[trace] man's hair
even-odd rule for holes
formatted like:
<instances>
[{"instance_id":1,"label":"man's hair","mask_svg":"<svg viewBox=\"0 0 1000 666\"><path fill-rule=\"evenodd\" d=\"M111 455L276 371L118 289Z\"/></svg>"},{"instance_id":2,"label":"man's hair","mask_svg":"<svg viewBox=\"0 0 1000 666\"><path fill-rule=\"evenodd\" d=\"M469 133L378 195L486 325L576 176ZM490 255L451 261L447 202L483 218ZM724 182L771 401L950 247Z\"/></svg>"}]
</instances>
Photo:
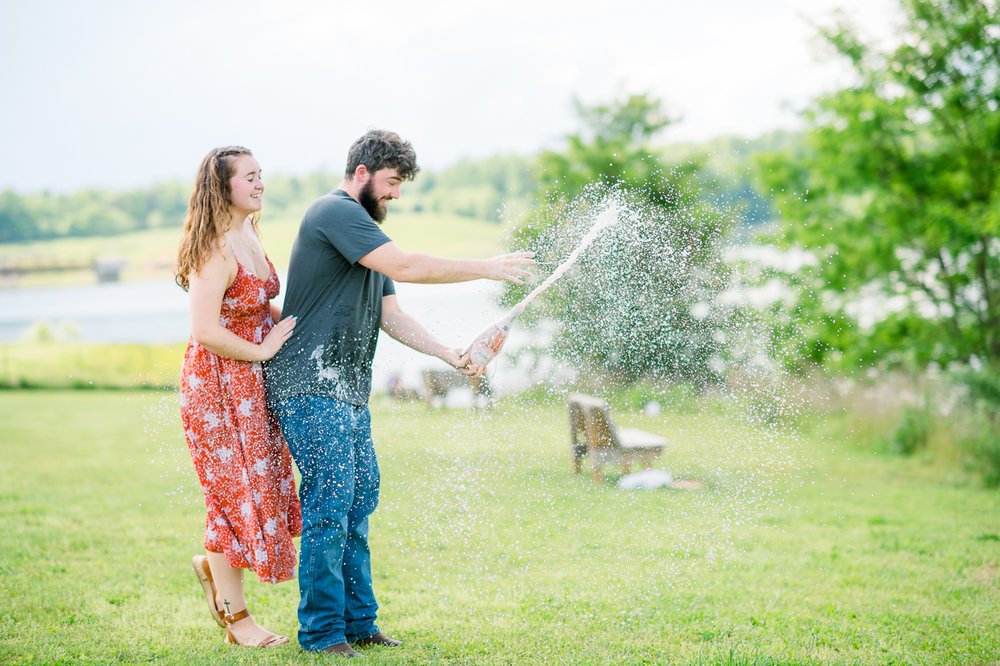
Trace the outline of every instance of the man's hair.
<instances>
[{"instance_id":1,"label":"man's hair","mask_svg":"<svg viewBox=\"0 0 1000 666\"><path fill-rule=\"evenodd\" d=\"M345 175L350 180L358 166L364 164L371 174L383 168L396 168L403 179L412 181L419 171L414 150L409 141L405 141L395 132L384 130L372 129L353 143L348 153Z\"/></svg>"}]
</instances>

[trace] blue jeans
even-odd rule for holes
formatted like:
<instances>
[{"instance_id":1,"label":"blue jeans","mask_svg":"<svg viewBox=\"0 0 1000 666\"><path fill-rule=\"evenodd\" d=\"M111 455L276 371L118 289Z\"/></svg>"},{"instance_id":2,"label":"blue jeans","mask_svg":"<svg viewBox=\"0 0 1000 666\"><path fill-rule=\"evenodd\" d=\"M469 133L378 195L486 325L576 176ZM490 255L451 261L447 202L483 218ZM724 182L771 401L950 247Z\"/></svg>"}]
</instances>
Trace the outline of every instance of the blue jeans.
<instances>
[{"instance_id":1,"label":"blue jeans","mask_svg":"<svg viewBox=\"0 0 1000 666\"><path fill-rule=\"evenodd\" d=\"M368 517L377 507L380 478L371 432L371 418L368 406L356 406L327 397L306 395L293 397L276 404L275 410L284 436L301 474L299 491L303 515L303 531L300 546L299 586L300 592L298 641L303 649L315 652L338 643L366 638L378 632L375 621L378 608L372 586L370 554L368 544Z\"/></svg>"}]
</instances>

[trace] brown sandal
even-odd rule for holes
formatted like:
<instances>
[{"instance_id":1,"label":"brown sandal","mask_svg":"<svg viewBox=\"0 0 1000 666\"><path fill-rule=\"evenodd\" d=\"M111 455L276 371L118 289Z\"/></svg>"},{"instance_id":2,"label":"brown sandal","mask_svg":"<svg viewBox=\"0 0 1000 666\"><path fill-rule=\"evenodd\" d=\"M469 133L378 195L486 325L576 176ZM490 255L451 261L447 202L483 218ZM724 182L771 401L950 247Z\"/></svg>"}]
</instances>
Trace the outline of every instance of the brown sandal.
<instances>
[{"instance_id":1,"label":"brown sandal","mask_svg":"<svg viewBox=\"0 0 1000 666\"><path fill-rule=\"evenodd\" d=\"M210 611L215 622L221 627L227 627L224 618L225 613L217 608L216 601L216 591L209 564L206 556L202 555L197 555L192 558L192 566L205 594Z\"/></svg>"},{"instance_id":2,"label":"brown sandal","mask_svg":"<svg viewBox=\"0 0 1000 666\"><path fill-rule=\"evenodd\" d=\"M270 634L256 644L248 643L240 643L232 633L229 626L249 616L249 610L245 609L234 614L228 613L219 613L226 625L226 642L244 647L265 648L272 648L289 643L289 638L287 637L274 634Z\"/></svg>"}]
</instances>

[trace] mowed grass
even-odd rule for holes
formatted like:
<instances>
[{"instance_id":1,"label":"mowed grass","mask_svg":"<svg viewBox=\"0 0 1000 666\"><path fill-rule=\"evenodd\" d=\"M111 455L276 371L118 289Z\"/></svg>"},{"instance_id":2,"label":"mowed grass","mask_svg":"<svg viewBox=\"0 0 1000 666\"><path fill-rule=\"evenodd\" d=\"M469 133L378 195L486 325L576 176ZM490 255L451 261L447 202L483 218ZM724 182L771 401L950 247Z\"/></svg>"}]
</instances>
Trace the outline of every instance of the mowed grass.
<instances>
[{"instance_id":1,"label":"mowed grass","mask_svg":"<svg viewBox=\"0 0 1000 666\"><path fill-rule=\"evenodd\" d=\"M180 227L140 231L110 236L72 238L24 243L0 243L0 264L31 265L65 265L84 266L84 270L30 273L5 286L25 286L95 282L95 273L88 268L95 260L123 259L127 262L121 273L121 280L147 280L172 276L181 231ZM405 250L460 258L484 258L502 252L504 227L500 224L448 214L391 211L383 226L384 232ZM278 271L286 272L291 249L302 215L268 216L266 208L260 225L263 244Z\"/></svg>"},{"instance_id":2,"label":"mowed grass","mask_svg":"<svg viewBox=\"0 0 1000 666\"><path fill-rule=\"evenodd\" d=\"M186 344L99 344L52 342L0 344L0 388L74 388L79 389L102 388L108 389L171 388L176 389Z\"/></svg>"},{"instance_id":3,"label":"mowed grass","mask_svg":"<svg viewBox=\"0 0 1000 666\"><path fill-rule=\"evenodd\" d=\"M701 490L620 491L612 472L601 486L571 472L564 403L526 404L511 397L487 412L440 410L378 398L372 404L383 479L382 503L372 520L372 548L381 627L406 641L402 649L366 651L368 664L996 664L1000 658L1000 493L947 480L924 461L871 455L819 436L780 432L743 420L732 406L706 406L653 418L616 409L618 422L665 434L673 442L657 467L705 483ZM180 431L174 393L82 391L7 391L0 394L0 517L0 663L325 663L291 645L264 654L223 645L223 632L210 619L188 561L199 549L203 519L201 496ZM249 582L252 609L263 624L295 637L296 584L272 586Z\"/></svg>"}]
</instances>

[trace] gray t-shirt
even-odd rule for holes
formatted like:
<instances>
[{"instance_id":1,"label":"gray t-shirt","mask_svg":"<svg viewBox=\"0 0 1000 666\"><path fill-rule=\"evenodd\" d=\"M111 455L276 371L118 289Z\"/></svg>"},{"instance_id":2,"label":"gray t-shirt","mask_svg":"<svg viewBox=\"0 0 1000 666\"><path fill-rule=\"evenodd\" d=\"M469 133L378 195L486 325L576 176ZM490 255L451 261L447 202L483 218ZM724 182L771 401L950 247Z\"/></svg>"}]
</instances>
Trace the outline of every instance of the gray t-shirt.
<instances>
[{"instance_id":1,"label":"gray t-shirt","mask_svg":"<svg viewBox=\"0 0 1000 666\"><path fill-rule=\"evenodd\" d=\"M384 275L358 264L358 259L391 240L381 230L361 205L342 190L337 190L316 200L305 213L292 249L282 310L283 316L296 315L297 322L292 336L265 366L268 398L272 405L293 396L307 394L331 397L355 405L367 404L371 389L371 369L380 327L382 296L395 294L394 283Z\"/></svg>"}]
</instances>

